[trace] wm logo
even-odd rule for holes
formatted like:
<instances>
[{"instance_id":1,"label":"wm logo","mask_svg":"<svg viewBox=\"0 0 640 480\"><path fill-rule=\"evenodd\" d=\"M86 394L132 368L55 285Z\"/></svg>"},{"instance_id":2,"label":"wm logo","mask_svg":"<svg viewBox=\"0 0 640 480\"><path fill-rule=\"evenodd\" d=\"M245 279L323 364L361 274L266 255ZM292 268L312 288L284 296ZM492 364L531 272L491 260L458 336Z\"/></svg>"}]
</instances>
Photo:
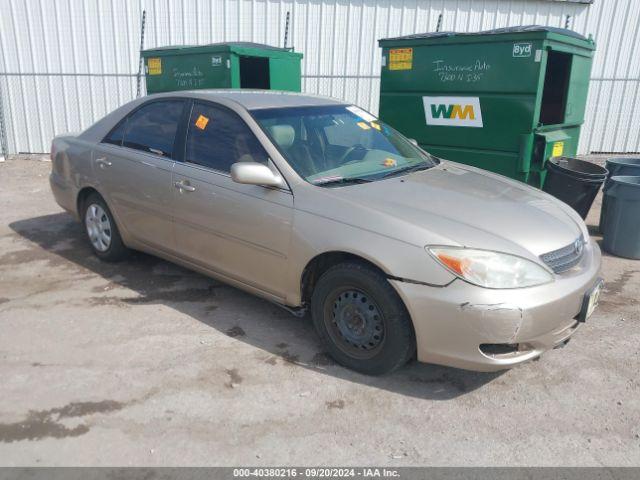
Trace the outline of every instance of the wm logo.
<instances>
[{"instance_id":1,"label":"wm logo","mask_svg":"<svg viewBox=\"0 0 640 480\"><path fill-rule=\"evenodd\" d=\"M468 127L483 127L482 114L478 97L425 97L423 99L426 122L429 125L447 126Z\"/></svg>"},{"instance_id":2,"label":"wm logo","mask_svg":"<svg viewBox=\"0 0 640 480\"><path fill-rule=\"evenodd\" d=\"M432 118L440 118L453 119L455 118L464 119L468 118L474 121L475 115L473 105L469 105L451 104L453 105L440 104L436 105L432 104L431 107Z\"/></svg>"}]
</instances>

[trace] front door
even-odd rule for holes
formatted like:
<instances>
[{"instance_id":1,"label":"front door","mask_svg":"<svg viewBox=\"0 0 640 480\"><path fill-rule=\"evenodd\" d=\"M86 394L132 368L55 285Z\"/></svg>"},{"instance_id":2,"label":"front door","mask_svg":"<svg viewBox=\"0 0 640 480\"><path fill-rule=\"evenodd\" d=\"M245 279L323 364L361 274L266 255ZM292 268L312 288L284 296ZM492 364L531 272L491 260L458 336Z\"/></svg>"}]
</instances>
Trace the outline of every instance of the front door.
<instances>
[{"instance_id":1,"label":"front door","mask_svg":"<svg viewBox=\"0 0 640 480\"><path fill-rule=\"evenodd\" d=\"M173 233L172 202L172 171L174 162L172 158L177 130L185 102L181 100L151 101L135 110L116 127L95 150L93 155L94 169L99 183L98 187L103 193L109 206L118 220L134 240L155 248L172 252L175 248Z\"/></svg>"},{"instance_id":2,"label":"front door","mask_svg":"<svg viewBox=\"0 0 640 480\"><path fill-rule=\"evenodd\" d=\"M261 145L244 121L229 109L211 104L195 102L189 119L186 136L184 162L176 162L173 172L176 246L185 259L280 299L285 297L285 276L293 213L293 195L287 190L235 183L230 176L231 164L240 161L250 161L264 163L274 168Z\"/></svg>"}]
</instances>

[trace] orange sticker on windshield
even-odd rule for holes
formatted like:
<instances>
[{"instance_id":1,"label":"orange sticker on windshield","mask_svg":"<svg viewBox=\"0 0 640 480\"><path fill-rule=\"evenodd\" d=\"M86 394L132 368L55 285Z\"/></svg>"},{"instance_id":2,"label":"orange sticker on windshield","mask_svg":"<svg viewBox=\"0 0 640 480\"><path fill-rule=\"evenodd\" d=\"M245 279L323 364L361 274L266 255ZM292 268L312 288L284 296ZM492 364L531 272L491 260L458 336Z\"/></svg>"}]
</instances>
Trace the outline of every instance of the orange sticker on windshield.
<instances>
[{"instance_id":1,"label":"orange sticker on windshield","mask_svg":"<svg viewBox=\"0 0 640 480\"><path fill-rule=\"evenodd\" d=\"M357 125L364 130L369 130L371 128L367 123L363 122L358 122Z\"/></svg>"},{"instance_id":2,"label":"orange sticker on windshield","mask_svg":"<svg viewBox=\"0 0 640 480\"><path fill-rule=\"evenodd\" d=\"M199 115L195 123L195 126L200 129L203 130L205 129L209 121L209 118L203 115Z\"/></svg>"},{"instance_id":3,"label":"orange sticker on windshield","mask_svg":"<svg viewBox=\"0 0 640 480\"><path fill-rule=\"evenodd\" d=\"M388 167L393 167L397 166L397 161L394 159L390 158L386 158L382 163L383 166Z\"/></svg>"}]
</instances>

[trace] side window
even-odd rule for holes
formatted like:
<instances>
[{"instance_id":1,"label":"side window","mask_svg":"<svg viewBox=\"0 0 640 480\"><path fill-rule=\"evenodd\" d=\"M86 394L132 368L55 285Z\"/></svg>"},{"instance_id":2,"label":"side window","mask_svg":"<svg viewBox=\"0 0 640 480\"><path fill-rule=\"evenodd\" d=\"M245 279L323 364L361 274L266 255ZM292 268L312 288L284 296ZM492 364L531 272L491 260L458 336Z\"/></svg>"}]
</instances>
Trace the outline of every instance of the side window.
<instances>
[{"instance_id":1,"label":"side window","mask_svg":"<svg viewBox=\"0 0 640 480\"><path fill-rule=\"evenodd\" d=\"M174 141L184 104L183 100L169 100L165 101L155 101L138 109L128 117L126 121L113 131L105 141L109 143L117 143L120 135L123 146L168 157L172 157Z\"/></svg>"},{"instance_id":2,"label":"side window","mask_svg":"<svg viewBox=\"0 0 640 480\"><path fill-rule=\"evenodd\" d=\"M115 145L122 146L124 135L127 125L127 120L126 118L120 122L115 129L111 131L107 137L102 142Z\"/></svg>"},{"instance_id":3,"label":"side window","mask_svg":"<svg viewBox=\"0 0 640 480\"><path fill-rule=\"evenodd\" d=\"M267 164L268 156L254 134L240 117L231 111L206 104L194 103L189 122L186 144L186 151L185 162L201 165L223 172L229 172L232 164L238 162L255 162Z\"/></svg>"}]
</instances>

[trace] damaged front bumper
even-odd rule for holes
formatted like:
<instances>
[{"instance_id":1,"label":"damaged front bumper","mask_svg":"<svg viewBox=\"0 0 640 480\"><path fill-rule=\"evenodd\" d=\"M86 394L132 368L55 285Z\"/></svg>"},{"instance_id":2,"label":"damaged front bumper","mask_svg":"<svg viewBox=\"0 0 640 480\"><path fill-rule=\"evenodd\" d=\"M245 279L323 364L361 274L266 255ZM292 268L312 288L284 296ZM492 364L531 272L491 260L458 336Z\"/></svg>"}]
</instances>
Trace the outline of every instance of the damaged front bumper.
<instances>
[{"instance_id":1,"label":"damaged front bumper","mask_svg":"<svg viewBox=\"0 0 640 480\"><path fill-rule=\"evenodd\" d=\"M494 371L508 368L539 357L544 351L564 344L579 327L578 316L581 310L585 293L591 289L597 280L600 269L601 257L599 247L592 242L586 248L581 262L574 268L556 277L552 283L535 287L506 290L495 290L478 287L459 280L441 288L393 280L391 282L403 299L412 318L417 339L418 361L427 362L480 371Z\"/></svg>"}]
</instances>

